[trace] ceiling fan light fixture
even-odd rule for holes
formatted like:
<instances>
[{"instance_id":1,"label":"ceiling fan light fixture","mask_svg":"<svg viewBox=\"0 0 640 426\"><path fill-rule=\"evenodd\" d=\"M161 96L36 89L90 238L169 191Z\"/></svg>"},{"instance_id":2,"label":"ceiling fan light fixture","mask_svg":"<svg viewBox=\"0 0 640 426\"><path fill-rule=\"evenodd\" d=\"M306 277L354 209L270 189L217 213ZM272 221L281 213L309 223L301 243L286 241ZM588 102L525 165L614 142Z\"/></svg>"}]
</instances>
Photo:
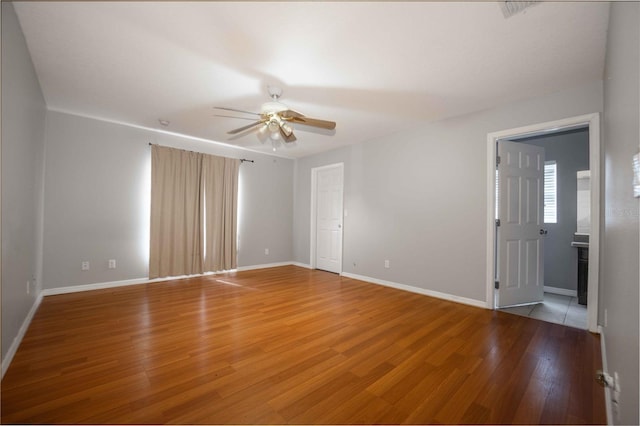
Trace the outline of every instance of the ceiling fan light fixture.
<instances>
[{"instance_id":1,"label":"ceiling fan light fixture","mask_svg":"<svg viewBox=\"0 0 640 426\"><path fill-rule=\"evenodd\" d=\"M279 141L281 138L280 132L277 130L269 133L269 136L272 141Z\"/></svg>"},{"instance_id":2,"label":"ceiling fan light fixture","mask_svg":"<svg viewBox=\"0 0 640 426\"><path fill-rule=\"evenodd\" d=\"M293 133L293 129L292 126L284 122L282 122L280 126L280 127L285 135L285 136L289 137Z\"/></svg>"},{"instance_id":3,"label":"ceiling fan light fixture","mask_svg":"<svg viewBox=\"0 0 640 426\"><path fill-rule=\"evenodd\" d=\"M279 131L280 124L278 122L275 118L272 118L268 123L267 125L269 130L271 133L275 133Z\"/></svg>"}]
</instances>

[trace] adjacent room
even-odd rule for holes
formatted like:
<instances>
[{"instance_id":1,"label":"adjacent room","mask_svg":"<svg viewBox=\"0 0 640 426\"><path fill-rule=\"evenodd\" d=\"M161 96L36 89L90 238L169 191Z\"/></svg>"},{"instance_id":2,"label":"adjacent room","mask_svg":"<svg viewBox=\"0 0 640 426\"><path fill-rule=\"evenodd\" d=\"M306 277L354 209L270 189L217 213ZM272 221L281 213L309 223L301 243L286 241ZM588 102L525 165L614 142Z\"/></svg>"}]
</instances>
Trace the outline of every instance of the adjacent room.
<instances>
[{"instance_id":1,"label":"adjacent room","mask_svg":"<svg viewBox=\"0 0 640 426\"><path fill-rule=\"evenodd\" d=\"M2 2L1 121L1 422L19 424L631 424L639 423L640 189L640 2L50 2Z\"/></svg>"}]
</instances>

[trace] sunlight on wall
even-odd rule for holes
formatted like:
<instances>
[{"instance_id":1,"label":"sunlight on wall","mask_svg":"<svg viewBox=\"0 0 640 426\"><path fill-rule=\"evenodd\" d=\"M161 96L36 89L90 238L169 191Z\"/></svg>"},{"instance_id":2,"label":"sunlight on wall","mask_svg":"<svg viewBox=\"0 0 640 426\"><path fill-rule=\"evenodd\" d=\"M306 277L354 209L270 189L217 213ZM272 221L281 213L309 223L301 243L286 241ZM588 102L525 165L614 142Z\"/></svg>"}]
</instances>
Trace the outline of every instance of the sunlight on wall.
<instances>
[{"instance_id":1,"label":"sunlight on wall","mask_svg":"<svg viewBox=\"0 0 640 426\"><path fill-rule=\"evenodd\" d=\"M243 199L243 195L245 191L244 186L244 181L243 177L242 168L240 168L238 180L238 187L237 226L237 242L236 240L237 248L237 253L240 254L241 252L241 235L243 227L243 224L245 220L244 216Z\"/></svg>"},{"instance_id":2,"label":"sunlight on wall","mask_svg":"<svg viewBox=\"0 0 640 426\"><path fill-rule=\"evenodd\" d=\"M151 191L151 150L148 150L143 159L143 163L140 168L142 172L139 180L140 184L138 197L139 203L138 207L139 215L139 232L138 248L139 258L146 266L147 275L148 275L149 253L150 229L150 213Z\"/></svg>"}]
</instances>

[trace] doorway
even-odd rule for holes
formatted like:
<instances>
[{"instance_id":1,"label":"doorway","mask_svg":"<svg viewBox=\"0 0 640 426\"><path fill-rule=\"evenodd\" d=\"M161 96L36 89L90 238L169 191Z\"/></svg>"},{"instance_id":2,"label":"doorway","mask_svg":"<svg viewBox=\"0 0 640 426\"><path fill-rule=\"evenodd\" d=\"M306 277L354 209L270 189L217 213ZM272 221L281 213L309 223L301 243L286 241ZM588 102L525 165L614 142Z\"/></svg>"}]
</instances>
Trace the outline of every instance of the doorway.
<instances>
[{"instance_id":1,"label":"doorway","mask_svg":"<svg viewBox=\"0 0 640 426\"><path fill-rule=\"evenodd\" d=\"M542 202L539 227L540 231L541 269L543 277L539 303L527 304L520 306L501 308L503 312L512 313L583 329L587 329L587 299L586 278L582 272L588 270L589 208L589 150L588 127L579 127L539 135L511 138L507 141L498 141L498 145L512 143L520 147L544 150L544 161L540 167L544 177L541 194L537 194ZM497 227L497 233L501 232L503 227ZM498 297L503 296L499 290Z\"/></svg>"},{"instance_id":2,"label":"doorway","mask_svg":"<svg viewBox=\"0 0 640 426\"><path fill-rule=\"evenodd\" d=\"M599 128L600 117L598 113L587 115L496 132L488 134L487 145L488 159L488 197L487 246L488 257L487 266L487 304L492 310L497 307L496 298L500 290L495 288L499 259L495 252L498 244L496 237L497 226L496 221L496 147L499 140L519 140L526 139L531 140L539 136L562 132L570 132L579 129L588 129L588 162L591 173L591 198L589 202L590 221L589 236L589 255L587 317L587 328L592 332L597 332L598 298L599 221L600 195L599 190L600 152ZM549 294L547 299L556 305L555 310L561 309L562 304L566 304L566 309L577 303L565 294ZM518 310L523 311L533 308L520 306Z\"/></svg>"},{"instance_id":3,"label":"doorway","mask_svg":"<svg viewBox=\"0 0 640 426\"><path fill-rule=\"evenodd\" d=\"M311 268L340 274L342 270L343 204L344 169L343 163L340 163L312 169L311 210Z\"/></svg>"}]
</instances>

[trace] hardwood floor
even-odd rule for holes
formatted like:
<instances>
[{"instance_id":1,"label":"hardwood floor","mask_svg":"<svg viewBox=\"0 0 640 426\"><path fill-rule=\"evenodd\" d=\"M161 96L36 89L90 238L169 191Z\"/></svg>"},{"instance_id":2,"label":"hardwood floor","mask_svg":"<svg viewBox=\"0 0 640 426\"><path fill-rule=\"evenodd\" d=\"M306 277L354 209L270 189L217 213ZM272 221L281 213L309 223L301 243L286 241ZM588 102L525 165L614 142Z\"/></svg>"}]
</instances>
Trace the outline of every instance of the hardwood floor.
<instances>
[{"instance_id":1,"label":"hardwood floor","mask_svg":"<svg viewBox=\"0 0 640 426\"><path fill-rule=\"evenodd\" d=\"M2 423L66 423L280 424L521 423L605 423L603 390L593 380L595 370L601 368L599 337L582 330L454 303L344 278L333 274L291 266L48 297L44 299L1 384Z\"/></svg>"}]
</instances>

